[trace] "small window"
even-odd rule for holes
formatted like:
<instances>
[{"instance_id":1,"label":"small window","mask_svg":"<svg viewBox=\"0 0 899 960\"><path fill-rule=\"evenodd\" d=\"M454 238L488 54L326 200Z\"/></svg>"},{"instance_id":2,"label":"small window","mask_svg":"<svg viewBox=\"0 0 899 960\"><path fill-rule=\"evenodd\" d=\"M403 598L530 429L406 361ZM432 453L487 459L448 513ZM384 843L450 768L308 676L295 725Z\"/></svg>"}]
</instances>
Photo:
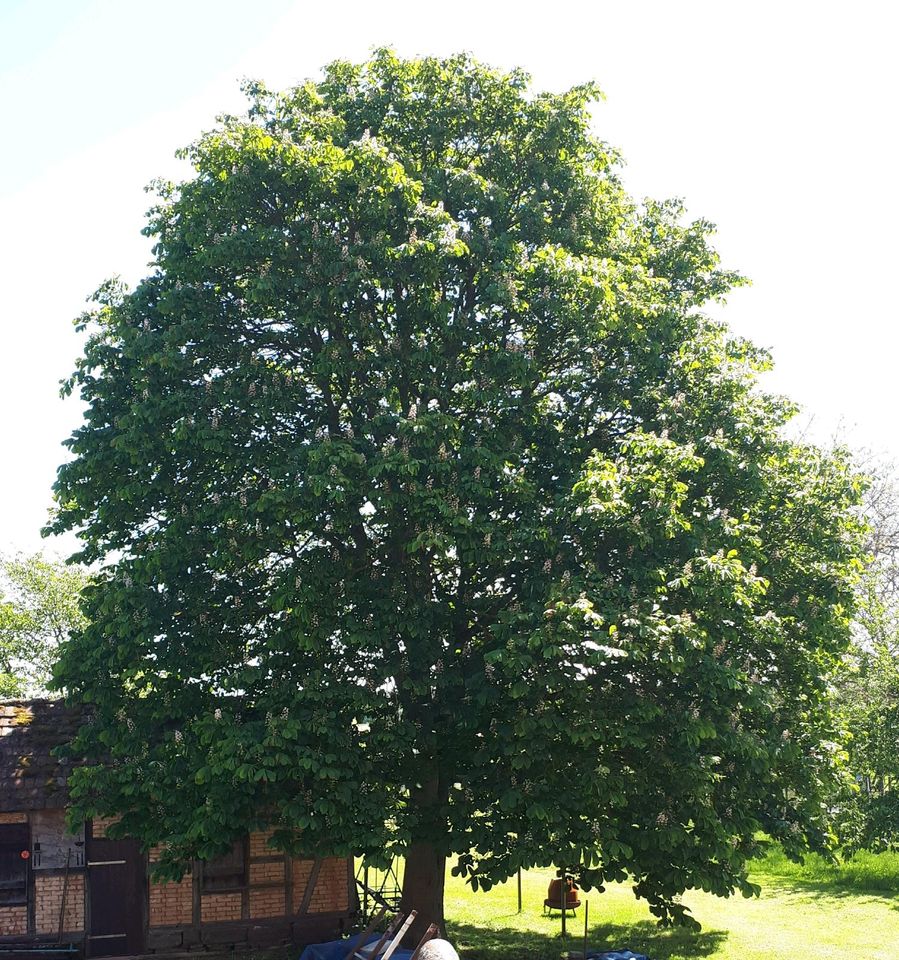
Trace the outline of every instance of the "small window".
<instances>
[{"instance_id":1,"label":"small window","mask_svg":"<svg viewBox=\"0 0 899 960\"><path fill-rule=\"evenodd\" d=\"M18 905L27 903L28 859L30 855L29 829L27 824L2 824L0 828L0 905Z\"/></svg>"},{"instance_id":2,"label":"small window","mask_svg":"<svg viewBox=\"0 0 899 960\"><path fill-rule=\"evenodd\" d=\"M216 892L240 889L246 886L246 869L245 842L241 840L235 842L229 852L217 858L203 863L202 870L202 886L203 892Z\"/></svg>"}]
</instances>

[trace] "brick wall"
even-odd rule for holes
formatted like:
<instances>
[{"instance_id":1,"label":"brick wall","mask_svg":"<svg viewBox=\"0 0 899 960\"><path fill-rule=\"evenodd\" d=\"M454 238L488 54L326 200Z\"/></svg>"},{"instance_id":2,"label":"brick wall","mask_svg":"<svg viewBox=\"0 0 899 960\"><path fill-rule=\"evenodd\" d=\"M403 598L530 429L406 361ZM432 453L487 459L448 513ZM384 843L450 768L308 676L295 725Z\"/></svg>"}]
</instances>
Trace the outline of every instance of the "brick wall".
<instances>
[{"instance_id":1,"label":"brick wall","mask_svg":"<svg viewBox=\"0 0 899 960\"><path fill-rule=\"evenodd\" d=\"M290 936L292 915L297 913L304 900L315 861L284 858L267 844L271 831L250 834L248 843L247 886L244 890L205 894L200 897L200 925L234 923L238 940L246 939L246 927L256 930L277 930L271 923L284 917L286 936ZM172 949L187 943L185 928L194 928L194 877L189 873L178 883L148 882L148 925L161 938L151 949ZM58 933L64 879L62 871L32 873L33 927L29 932L29 908L22 905L0 907L0 937L27 936L54 936ZM348 909L347 860L332 858L321 862L315 889L309 898L308 913L323 919L306 919L307 924L328 924L323 915L344 912ZM69 872L62 932L70 936L83 932L85 923L86 876L80 872ZM100 838L107 836L107 829L118 818L97 818L93 823L93 836ZM2 813L0 823L19 823L28 821L27 813ZM210 943L219 943L223 930L212 925L209 929ZM198 943L207 944L202 926L191 934ZM322 940L330 930L316 928L315 936ZM159 850L151 850L150 861L158 859ZM288 879L292 888L292 899L288 904ZM257 927L251 926L255 921L268 921ZM303 927L305 937L313 935Z\"/></svg>"},{"instance_id":2,"label":"brick wall","mask_svg":"<svg viewBox=\"0 0 899 960\"><path fill-rule=\"evenodd\" d=\"M277 851L268 845L268 840L274 834L274 829L270 829L266 831L252 832L249 837L249 854L250 858L277 855Z\"/></svg>"},{"instance_id":3,"label":"brick wall","mask_svg":"<svg viewBox=\"0 0 899 960\"><path fill-rule=\"evenodd\" d=\"M242 895L238 893L227 893L223 894L208 894L203 896L201 902L201 923L212 923L233 920L240 920L242 911Z\"/></svg>"},{"instance_id":4,"label":"brick wall","mask_svg":"<svg viewBox=\"0 0 899 960\"><path fill-rule=\"evenodd\" d=\"M27 934L27 907L23 905L21 906L0 907L0 937L5 936L19 936Z\"/></svg>"},{"instance_id":5,"label":"brick wall","mask_svg":"<svg viewBox=\"0 0 899 960\"><path fill-rule=\"evenodd\" d=\"M179 883L150 881L148 895L148 927L173 926L190 926L193 922L193 877L188 871ZM161 850L157 846L150 849L148 858L151 864L159 859Z\"/></svg>"},{"instance_id":6,"label":"brick wall","mask_svg":"<svg viewBox=\"0 0 899 960\"><path fill-rule=\"evenodd\" d=\"M326 913L344 911L348 909L347 861L342 858L329 858L322 861L315 888L308 905L308 913ZM314 860L293 860L292 864L293 896L292 911L297 912L301 907L312 872Z\"/></svg>"},{"instance_id":7,"label":"brick wall","mask_svg":"<svg viewBox=\"0 0 899 960\"><path fill-rule=\"evenodd\" d=\"M292 899L292 912L296 913L299 909L303 901L307 885L311 875L313 866L313 860L293 860L291 865L292 873L292 890L293 894Z\"/></svg>"},{"instance_id":8,"label":"brick wall","mask_svg":"<svg viewBox=\"0 0 899 960\"><path fill-rule=\"evenodd\" d=\"M35 928L37 934L58 933L64 881L64 875L38 875L34 875ZM65 932L78 932L84 930L84 875L69 873L63 928Z\"/></svg>"},{"instance_id":9,"label":"brick wall","mask_svg":"<svg viewBox=\"0 0 899 960\"><path fill-rule=\"evenodd\" d=\"M93 819L92 824L92 836L97 839L107 837L107 828L121 819L117 816L111 817L102 817Z\"/></svg>"},{"instance_id":10,"label":"brick wall","mask_svg":"<svg viewBox=\"0 0 899 960\"><path fill-rule=\"evenodd\" d=\"M151 882L149 886L149 911L148 922L150 927L165 926L190 926L193 921L193 883L191 875L187 875L179 883L163 883Z\"/></svg>"},{"instance_id":11,"label":"brick wall","mask_svg":"<svg viewBox=\"0 0 899 960\"><path fill-rule=\"evenodd\" d=\"M268 862L250 863L249 868L249 885L254 886L268 884L279 884L283 886L285 882L285 865L283 861L277 862Z\"/></svg>"},{"instance_id":12,"label":"brick wall","mask_svg":"<svg viewBox=\"0 0 899 960\"><path fill-rule=\"evenodd\" d=\"M284 887L270 887L249 890L249 912L251 918L267 918L284 916L286 912L286 893Z\"/></svg>"},{"instance_id":13,"label":"brick wall","mask_svg":"<svg viewBox=\"0 0 899 960\"><path fill-rule=\"evenodd\" d=\"M347 875L346 859L330 858L322 862L317 881L308 909L310 913L319 913L343 911L348 908Z\"/></svg>"},{"instance_id":14,"label":"brick wall","mask_svg":"<svg viewBox=\"0 0 899 960\"><path fill-rule=\"evenodd\" d=\"M284 860L263 862L249 862L249 881L250 889L248 895L249 916L253 919L279 917L287 915L286 894L286 864ZM250 856L273 856L277 853L265 845L267 834L250 834Z\"/></svg>"}]
</instances>

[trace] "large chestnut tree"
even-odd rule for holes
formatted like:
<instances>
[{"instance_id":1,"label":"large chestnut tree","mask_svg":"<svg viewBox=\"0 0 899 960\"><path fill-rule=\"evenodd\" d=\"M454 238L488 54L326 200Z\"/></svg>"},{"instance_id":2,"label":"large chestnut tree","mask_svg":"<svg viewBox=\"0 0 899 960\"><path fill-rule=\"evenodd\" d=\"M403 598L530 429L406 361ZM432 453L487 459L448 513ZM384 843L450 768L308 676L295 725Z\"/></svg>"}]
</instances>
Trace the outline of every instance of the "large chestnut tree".
<instances>
[{"instance_id":1,"label":"large chestnut tree","mask_svg":"<svg viewBox=\"0 0 899 960\"><path fill-rule=\"evenodd\" d=\"M55 683L94 709L74 748L95 761L71 777L77 816L122 812L121 831L166 847L163 869L175 874L188 857L215 855L250 827L274 826L276 846L304 854L406 856L404 904L442 921L445 859L477 887L504 880L521 867L556 864L594 886L627 877L662 921L689 920L677 896L689 888L752 894L746 867L762 830L794 852L828 843L826 794L839 766L825 706L828 674L846 647L859 545L858 482L842 458L786 438L792 405L758 388L768 356L702 312L740 279L719 268L706 221L689 222L675 202L635 202L620 185L617 155L591 132L592 86L535 94L523 72L500 73L468 58L405 60L381 50L368 63L332 63L321 79L278 94L251 83L247 115L224 118L185 152L194 175L161 191L145 232L155 239L155 264L133 292L108 283L83 321L90 334L68 389L80 392L86 411L59 474L53 532L78 531L85 545L76 558L98 569L83 601L89 624L64 646Z\"/></svg>"}]
</instances>

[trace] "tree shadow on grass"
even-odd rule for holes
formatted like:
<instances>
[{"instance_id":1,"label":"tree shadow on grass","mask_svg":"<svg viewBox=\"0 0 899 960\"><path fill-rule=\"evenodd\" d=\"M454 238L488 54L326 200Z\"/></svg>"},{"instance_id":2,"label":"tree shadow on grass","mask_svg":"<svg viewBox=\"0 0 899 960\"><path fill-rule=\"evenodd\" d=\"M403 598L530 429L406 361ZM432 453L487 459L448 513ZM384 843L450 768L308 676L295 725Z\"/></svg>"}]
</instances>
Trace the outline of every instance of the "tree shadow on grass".
<instances>
[{"instance_id":1,"label":"tree shadow on grass","mask_svg":"<svg viewBox=\"0 0 899 960\"><path fill-rule=\"evenodd\" d=\"M512 927L481 927L447 921L448 935L464 960L558 960L563 951L581 951L584 940L572 930L566 939L558 933L548 934ZM714 954L729 934L724 931L692 931L680 928L662 930L652 921L644 920L628 924L604 923L590 924L588 950L627 949L648 955L652 960L687 957L701 958Z\"/></svg>"}]
</instances>

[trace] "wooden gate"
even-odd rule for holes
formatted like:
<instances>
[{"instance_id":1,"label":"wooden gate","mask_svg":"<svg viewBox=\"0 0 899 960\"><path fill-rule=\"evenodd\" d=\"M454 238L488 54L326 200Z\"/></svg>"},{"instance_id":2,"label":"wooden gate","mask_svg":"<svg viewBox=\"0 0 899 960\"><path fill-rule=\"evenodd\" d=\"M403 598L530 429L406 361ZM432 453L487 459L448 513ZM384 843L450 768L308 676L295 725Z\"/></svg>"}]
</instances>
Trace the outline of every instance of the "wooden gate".
<instances>
[{"instance_id":1,"label":"wooden gate","mask_svg":"<svg viewBox=\"0 0 899 960\"><path fill-rule=\"evenodd\" d=\"M145 935L146 871L144 859L135 840L113 840L102 837L94 838L92 826L88 824L86 840L88 882L89 886L87 956L94 957L136 955L145 952Z\"/></svg>"}]
</instances>

